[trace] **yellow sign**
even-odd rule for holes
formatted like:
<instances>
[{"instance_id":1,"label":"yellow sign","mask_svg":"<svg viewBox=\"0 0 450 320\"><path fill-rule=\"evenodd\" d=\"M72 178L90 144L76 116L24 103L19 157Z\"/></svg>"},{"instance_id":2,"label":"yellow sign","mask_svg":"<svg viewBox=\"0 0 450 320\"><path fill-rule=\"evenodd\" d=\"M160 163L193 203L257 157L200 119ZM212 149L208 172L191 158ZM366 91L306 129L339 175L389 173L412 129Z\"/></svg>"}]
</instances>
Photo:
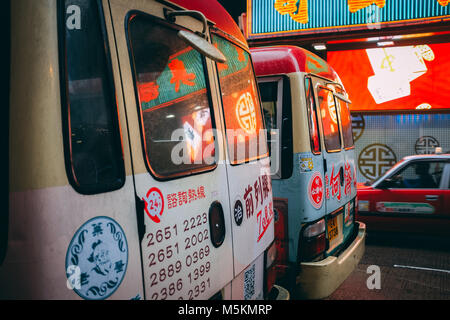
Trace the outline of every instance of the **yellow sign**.
<instances>
[{"instance_id":1,"label":"yellow sign","mask_svg":"<svg viewBox=\"0 0 450 320\"><path fill-rule=\"evenodd\" d=\"M386 4L386 0L348 0L349 10L350 12L354 13L360 10L370 6L375 3L379 8L384 8Z\"/></svg>"},{"instance_id":2,"label":"yellow sign","mask_svg":"<svg viewBox=\"0 0 450 320\"><path fill-rule=\"evenodd\" d=\"M308 8L308 0L275 0L274 7L279 14L284 15L289 14L292 20L306 25L309 21ZM348 2L349 11L352 13L358 12L360 10L368 7L374 4L380 9L385 7L387 0L347 0ZM450 0L437 0L441 6L447 6Z\"/></svg>"},{"instance_id":3,"label":"yellow sign","mask_svg":"<svg viewBox=\"0 0 450 320\"><path fill-rule=\"evenodd\" d=\"M276 0L274 6L277 11L282 15L289 14L291 18L295 21L300 23L305 24L309 22L308 9L308 0ZM299 5L297 6L298 1L299 1Z\"/></svg>"}]
</instances>

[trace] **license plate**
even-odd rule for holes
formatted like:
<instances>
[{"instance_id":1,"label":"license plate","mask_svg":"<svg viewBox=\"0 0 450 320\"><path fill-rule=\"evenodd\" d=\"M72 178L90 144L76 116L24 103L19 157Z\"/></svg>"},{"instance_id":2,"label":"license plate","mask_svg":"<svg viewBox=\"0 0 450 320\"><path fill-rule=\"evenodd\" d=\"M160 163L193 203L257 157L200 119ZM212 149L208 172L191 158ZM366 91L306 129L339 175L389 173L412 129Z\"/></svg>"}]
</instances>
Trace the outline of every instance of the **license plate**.
<instances>
[{"instance_id":1,"label":"license plate","mask_svg":"<svg viewBox=\"0 0 450 320\"><path fill-rule=\"evenodd\" d=\"M337 216L335 216L328 220L327 230L328 232L328 238L330 242L338 236L339 232L338 227Z\"/></svg>"}]
</instances>

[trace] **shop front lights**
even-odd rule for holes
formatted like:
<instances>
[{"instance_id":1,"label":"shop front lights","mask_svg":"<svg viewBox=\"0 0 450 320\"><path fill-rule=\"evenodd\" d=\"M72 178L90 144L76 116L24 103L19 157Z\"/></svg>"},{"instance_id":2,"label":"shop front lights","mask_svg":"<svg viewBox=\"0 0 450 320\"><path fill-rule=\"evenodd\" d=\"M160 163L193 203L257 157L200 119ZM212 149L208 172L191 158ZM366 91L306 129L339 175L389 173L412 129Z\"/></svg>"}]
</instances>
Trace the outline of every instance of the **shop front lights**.
<instances>
[{"instance_id":1,"label":"shop front lights","mask_svg":"<svg viewBox=\"0 0 450 320\"><path fill-rule=\"evenodd\" d=\"M377 44L379 47L392 46L395 44L393 41L380 41L382 42L378 42Z\"/></svg>"},{"instance_id":2,"label":"shop front lights","mask_svg":"<svg viewBox=\"0 0 450 320\"><path fill-rule=\"evenodd\" d=\"M316 43L318 44L313 44L313 48L317 51L323 51L327 49L326 45L322 43Z\"/></svg>"}]
</instances>

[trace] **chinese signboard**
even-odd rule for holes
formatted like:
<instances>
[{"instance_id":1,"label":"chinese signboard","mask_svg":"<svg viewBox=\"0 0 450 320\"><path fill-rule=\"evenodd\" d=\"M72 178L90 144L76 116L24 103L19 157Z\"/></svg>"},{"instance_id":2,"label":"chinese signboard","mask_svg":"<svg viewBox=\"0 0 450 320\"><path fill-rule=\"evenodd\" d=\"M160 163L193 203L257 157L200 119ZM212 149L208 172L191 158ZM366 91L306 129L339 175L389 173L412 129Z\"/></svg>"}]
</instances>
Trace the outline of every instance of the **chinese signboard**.
<instances>
[{"instance_id":1,"label":"chinese signboard","mask_svg":"<svg viewBox=\"0 0 450 320\"><path fill-rule=\"evenodd\" d=\"M254 39L275 36L327 32L333 32L345 30L358 30L377 29L412 23L416 24L430 22L437 22L450 19L450 11L449 0L329 0L325 1L321 0L247 0L248 32L248 39Z\"/></svg>"},{"instance_id":2,"label":"chinese signboard","mask_svg":"<svg viewBox=\"0 0 450 320\"><path fill-rule=\"evenodd\" d=\"M447 73L450 67L448 56L450 52L450 43L436 44L355 50L339 51L328 51L327 61L338 73L352 101L350 108L352 112L359 111L392 111L449 109L450 93L450 79Z\"/></svg>"}]
</instances>

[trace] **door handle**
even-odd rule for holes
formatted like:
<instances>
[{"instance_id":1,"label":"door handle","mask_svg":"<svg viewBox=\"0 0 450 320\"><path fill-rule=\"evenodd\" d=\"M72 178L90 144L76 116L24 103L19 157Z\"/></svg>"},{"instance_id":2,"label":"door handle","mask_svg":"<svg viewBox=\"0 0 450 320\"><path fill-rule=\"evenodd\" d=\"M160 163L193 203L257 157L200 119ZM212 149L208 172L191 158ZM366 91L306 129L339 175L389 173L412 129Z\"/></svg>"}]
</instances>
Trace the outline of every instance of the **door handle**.
<instances>
[{"instance_id":1,"label":"door handle","mask_svg":"<svg viewBox=\"0 0 450 320\"><path fill-rule=\"evenodd\" d=\"M139 242L140 244L144 237L146 232L145 227L145 202L135 195L136 205L136 216L137 220L138 234Z\"/></svg>"},{"instance_id":2,"label":"door handle","mask_svg":"<svg viewBox=\"0 0 450 320\"><path fill-rule=\"evenodd\" d=\"M427 201L437 201L439 199L439 195L426 195L425 198Z\"/></svg>"}]
</instances>

